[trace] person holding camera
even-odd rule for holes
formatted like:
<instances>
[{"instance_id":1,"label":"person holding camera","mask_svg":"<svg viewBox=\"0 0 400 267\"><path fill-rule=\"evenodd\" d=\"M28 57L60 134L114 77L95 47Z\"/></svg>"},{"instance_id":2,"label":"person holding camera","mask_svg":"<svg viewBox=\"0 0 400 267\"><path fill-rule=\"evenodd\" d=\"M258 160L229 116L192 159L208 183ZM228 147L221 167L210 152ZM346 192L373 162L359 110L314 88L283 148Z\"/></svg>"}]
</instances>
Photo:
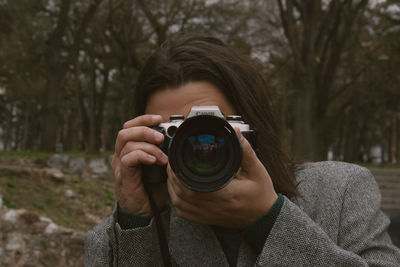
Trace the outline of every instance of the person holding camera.
<instances>
[{"instance_id":1,"label":"person holding camera","mask_svg":"<svg viewBox=\"0 0 400 267\"><path fill-rule=\"evenodd\" d=\"M270 93L262 75L251 60L218 39L206 36L183 35L164 43L147 61L137 80L135 100L136 118L126 122L117 137L112 165L114 171L117 203L112 215L87 233L85 244L85 266L268 266L400 266L400 250L393 245L387 232L390 221L380 209L380 193L374 178L367 169L347 163L327 162L294 164L282 148L282 135L275 119Z\"/></svg>"}]
</instances>

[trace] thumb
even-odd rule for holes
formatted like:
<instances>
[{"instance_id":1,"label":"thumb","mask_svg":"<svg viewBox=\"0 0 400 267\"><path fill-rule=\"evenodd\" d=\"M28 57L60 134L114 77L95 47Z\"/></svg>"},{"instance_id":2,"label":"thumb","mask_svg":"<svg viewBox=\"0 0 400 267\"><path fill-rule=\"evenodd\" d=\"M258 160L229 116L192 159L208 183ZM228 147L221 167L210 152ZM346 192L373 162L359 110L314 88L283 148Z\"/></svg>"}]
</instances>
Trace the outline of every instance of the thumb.
<instances>
[{"instance_id":1,"label":"thumb","mask_svg":"<svg viewBox=\"0 0 400 267\"><path fill-rule=\"evenodd\" d=\"M255 168L258 168L257 164L261 164L256 154L251 145L248 141L242 134L238 128L235 128L235 131L240 140L242 147L242 159L241 168L245 171L250 171Z\"/></svg>"}]
</instances>

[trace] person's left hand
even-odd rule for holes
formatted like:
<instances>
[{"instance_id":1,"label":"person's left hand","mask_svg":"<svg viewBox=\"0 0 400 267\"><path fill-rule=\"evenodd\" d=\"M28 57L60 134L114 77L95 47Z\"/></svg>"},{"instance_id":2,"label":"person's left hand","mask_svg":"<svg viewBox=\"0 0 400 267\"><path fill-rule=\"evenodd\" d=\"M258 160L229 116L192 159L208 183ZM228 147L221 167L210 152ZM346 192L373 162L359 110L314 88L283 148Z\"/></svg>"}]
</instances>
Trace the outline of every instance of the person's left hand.
<instances>
[{"instance_id":1,"label":"person's left hand","mask_svg":"<svg viewBox=\"0 0 400 267\"><path fill-rule=\"evenodd\" d=\"M174 174L169 164L167 169L168 175L168 189L172 204L175 208L177 216L187 220L204 224L236 229L244 229L263 215L268 212L278 197L275 191L270 177L267 171L256 155L248 141L241 135L240 131L236 130L242 144L243 156L241 166L235 177L227 186L220 190L211 193L195 192L185 187Z\"/></svg>"}]
</instances>

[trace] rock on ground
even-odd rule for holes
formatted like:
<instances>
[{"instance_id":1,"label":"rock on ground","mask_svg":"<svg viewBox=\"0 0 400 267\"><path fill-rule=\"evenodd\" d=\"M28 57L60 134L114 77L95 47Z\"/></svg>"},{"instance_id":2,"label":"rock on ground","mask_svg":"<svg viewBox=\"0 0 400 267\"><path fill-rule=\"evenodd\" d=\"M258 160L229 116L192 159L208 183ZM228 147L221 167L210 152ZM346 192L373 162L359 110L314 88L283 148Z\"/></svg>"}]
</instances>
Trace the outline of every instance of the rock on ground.
<instances>
[{"instance_id":1,"label":"rock on ground","mask_svg":"<svg viewBox=\"0 0 400 267\"><path fill-rule=\"evenodd\" d=\"M7 209L3 206L0 210L0 266L83 266L84 242L84 233L61 227L52 222L49 218L39 217L36 213L21 209L19 210Z\"/></svg>"}]
</instances>

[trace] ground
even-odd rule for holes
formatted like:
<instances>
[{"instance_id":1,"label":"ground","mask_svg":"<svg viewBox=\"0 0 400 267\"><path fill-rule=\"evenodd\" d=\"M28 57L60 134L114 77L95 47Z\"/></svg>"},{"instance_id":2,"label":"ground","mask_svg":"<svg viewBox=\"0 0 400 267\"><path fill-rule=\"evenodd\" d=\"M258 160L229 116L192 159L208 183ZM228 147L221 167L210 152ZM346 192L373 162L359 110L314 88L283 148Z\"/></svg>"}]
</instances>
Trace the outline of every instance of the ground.
<instances>
[{"instance_id":1,"label":"ground","mask_svg":"<svg viewBox=\"0 0 400 267\"><path fill-rule=\"evenodd\" d=\"M65 175L64 179L60 181L52 178L49 174L43 171L48 156L40 156L34 157L0 157L0 194L4 205L9 208L30 210L42 216L50 218L58 225L80 231L87 231L111 213L115 199L113 184L113 180L83 178L77 175ZM389 232L395 244L400 247L400 205L398 204L400 193L400 168L390 170L371 168L377 179L383 195L383 208L390 215L392 222Z\"/></svg>"},{"instance_id":2,"label":"ground","mask_svg":"<svg viewBox=\"0 0 400 267\"><path fill-rule=\"evenodd\" d=\"M87 231L111 213L114 203L114 188L112 180L90 179L75 175L65 175L64 179L60 180L54 179L42 169L26 160L12 161L5 162L4 159L0 161L0 196L2 196L3 203L6 207L16 209L26 209L35 212L41 216L47 217L53 220L58 225L76 230Z\"/></svg>"}]
</instances>

